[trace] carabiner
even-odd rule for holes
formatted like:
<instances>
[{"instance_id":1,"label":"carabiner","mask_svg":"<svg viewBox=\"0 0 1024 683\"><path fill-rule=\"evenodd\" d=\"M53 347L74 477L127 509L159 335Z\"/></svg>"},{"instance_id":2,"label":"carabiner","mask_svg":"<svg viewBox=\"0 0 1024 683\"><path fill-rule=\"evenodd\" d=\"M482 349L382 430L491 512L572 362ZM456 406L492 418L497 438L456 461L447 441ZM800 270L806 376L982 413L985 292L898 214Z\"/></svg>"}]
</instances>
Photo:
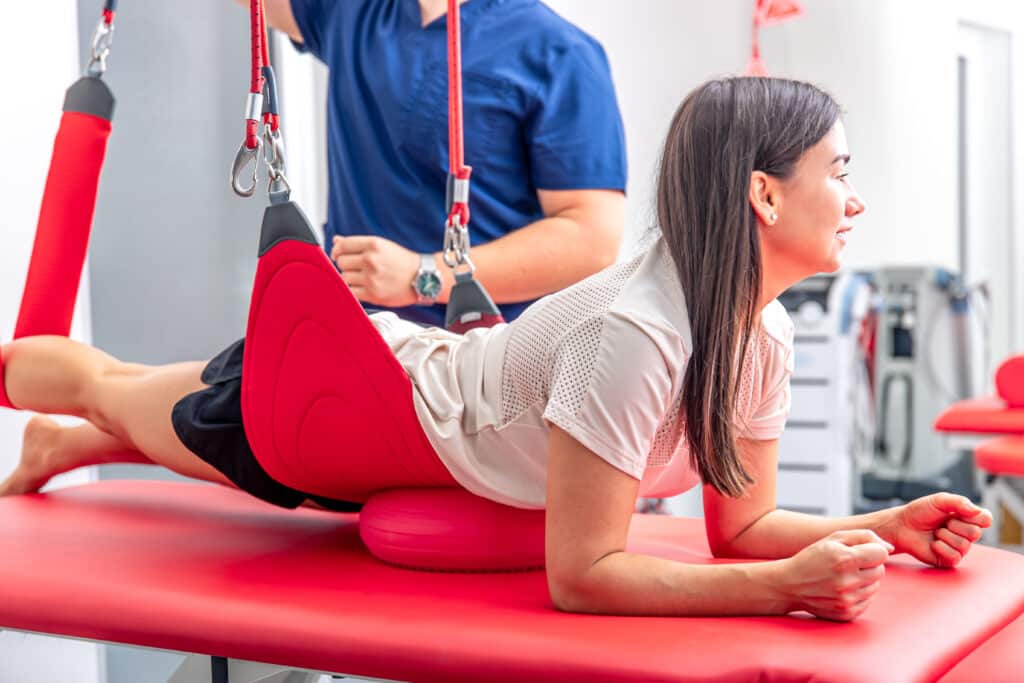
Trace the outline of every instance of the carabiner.
<instances>
[{"instance_id":1,"label":"carabiner","mask_svg":"<svg viewBox=\"0 0 1024 683\"><path fill-rule=\"evenodd\" d=\"M270 125L265 124L262 132L264 159L268 167L272 171L274 175L283 175L285 170L285 160L283 144L279 130L273 130Z\"/></svg>"},{"instance_id":2,"label":"carabiner","mask_svg":"<svg viewBox=\"0 0 1024 683\"><path fill-rule=\"evenodd\" d=\"M461 223L460 213L455 210L446 222L442 256L443 261L457 276L461 265L470 276L475 272L475 266L470 257L470 241L467 227Z\"/></svg>"},{"instance_id":3,"label":"carabiner","mask_svg":"<svg viewBox=\"0 0 1024 683\"><path fill-rule=\"evenodd\" d=\"M249 197L254 194L257 181L257 173L262 143L257 137L257 147L250 149L246 145L244 140L241 144L232 165L230 180L233 191L241 197ZM241 184L241 175L248 163L252 163L252 183L246 187Z\"/></svg>"},{"instance_id":4,"label":"carabiner","mask_svg":"<svg viewBox=\"0 0 1024 683\"><path fill-rule=\"evenodd\" d=\"M107 24L104 18L101 18L94 32L91 43L91 58L87 68L87 74L92 77L99 77L103 75L106 70L106 60L110 52L113 40L114 28L114 24Z\"/></svg>"},{"instance_id":5,"label":"carabiner","mask_svg":"<svg viewBox=\"0 0 1024 683\"><path fill-rule=\"evenodd\" d=\"M286 165L282 138L279 130L273 130L269 124L265 124L263 130L263 144L264 160L267 166L268 174L268 192L272 205L288 201L290 197L291 188L285 174Z\"/></svg>"}]
</instances>

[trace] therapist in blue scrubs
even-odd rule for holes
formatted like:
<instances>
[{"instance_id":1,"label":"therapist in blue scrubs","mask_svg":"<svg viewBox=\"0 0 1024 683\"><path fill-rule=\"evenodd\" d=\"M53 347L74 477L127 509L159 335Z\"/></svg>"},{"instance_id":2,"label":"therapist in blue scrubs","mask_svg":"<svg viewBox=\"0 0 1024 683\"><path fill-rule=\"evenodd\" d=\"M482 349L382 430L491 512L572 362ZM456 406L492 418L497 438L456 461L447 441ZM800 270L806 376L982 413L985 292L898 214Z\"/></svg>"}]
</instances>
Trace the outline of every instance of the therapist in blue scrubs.
<instances>
[{"instance_id":1,"label":"therapist in blue scrubs","mask_svg":"<svg viewBox=\"0 0 1024 683\"><path fill-rule=\"evenodd\" d=\"M612 263L618 253L624 221L626 166L624 133L606 55L599 43L537 0L464 0L461 9L466 164L473 166L470 231L477 274L509 320L518 315L533 299L572 284ZM328 115L329 202L326 246L359 300L374 307L395 309L402 317L442 326L444 307L454 277L441 260L448 160L446 29L446 0L266 0L268 22L329 66ZM441 284L438 293L425 288L437 274Z\"/></svg>"}]
</instances>

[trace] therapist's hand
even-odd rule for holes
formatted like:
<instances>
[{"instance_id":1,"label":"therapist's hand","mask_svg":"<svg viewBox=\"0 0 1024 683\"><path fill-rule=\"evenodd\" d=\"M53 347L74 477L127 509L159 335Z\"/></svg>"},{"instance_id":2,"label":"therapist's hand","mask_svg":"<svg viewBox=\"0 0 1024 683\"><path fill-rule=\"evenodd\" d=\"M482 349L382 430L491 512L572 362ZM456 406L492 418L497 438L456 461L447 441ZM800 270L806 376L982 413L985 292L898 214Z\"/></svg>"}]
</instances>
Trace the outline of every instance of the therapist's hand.
<instances>
[{"instance_id":1,"label":"therapist's hand","mask_svg":"<svg viewBox=\"0 0 1024 683\"><path fill-rule=\"evenodd\" d=\"M340 269L343 278L359 301L380 306L397 307L416 304L417 297L412 287L413 280L419 269L420 259L418 254L390 240L375 236L354 236L344 237L334 236L330 257Z\"/></svg>"},{"instance_id":2,"label":"therapist's hand","mask_svg":"<svg viewBox=\"0 0 1024 683\"><path fill-rule=\"evenodd\" d=\"M967 554L973 544L981 538L982 530L992 524L991 512L977 506L966 497L949 493L937 493L917 499L905 505L892 509L889 520L876 529L877 533L896 547L896 552L906 552L923 562L937 567L952 568L959 564Z\"/></svg>"}]
</instances>

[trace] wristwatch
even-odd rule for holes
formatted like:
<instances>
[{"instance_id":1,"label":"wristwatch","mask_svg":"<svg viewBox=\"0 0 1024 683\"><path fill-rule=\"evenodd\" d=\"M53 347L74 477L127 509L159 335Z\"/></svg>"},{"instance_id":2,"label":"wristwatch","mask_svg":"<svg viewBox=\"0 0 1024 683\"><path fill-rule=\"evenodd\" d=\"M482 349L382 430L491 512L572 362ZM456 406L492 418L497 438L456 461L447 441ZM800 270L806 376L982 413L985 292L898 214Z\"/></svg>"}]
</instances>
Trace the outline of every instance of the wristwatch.
<instances>
[{"instance_id":1,"label":"wristwatch","mask_svg":"<svg viewBox=\"0 0 1024 683\"><path fill-rule=\"evenodd\" d=\"M442 289L442 281L437 269L433 254L420 254L420 267L411 284L417 295L419 305L431 305L435 302Z\"/></svg>"}]
</instances>

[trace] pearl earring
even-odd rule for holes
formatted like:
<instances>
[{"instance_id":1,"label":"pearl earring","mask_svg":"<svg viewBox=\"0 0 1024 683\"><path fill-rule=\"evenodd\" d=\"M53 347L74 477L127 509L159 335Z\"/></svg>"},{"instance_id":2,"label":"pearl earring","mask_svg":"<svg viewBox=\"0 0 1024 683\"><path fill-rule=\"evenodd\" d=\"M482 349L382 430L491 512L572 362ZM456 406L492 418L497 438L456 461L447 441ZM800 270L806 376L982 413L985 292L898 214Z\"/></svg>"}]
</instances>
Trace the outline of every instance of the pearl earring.
<instances>
[{"instance_id":1,"label":"pearl earring","mask_svg":"<svg viewBox=\"0 0 1024 683\"><path fill-rule=\"evenodd\" d=\"M770 215L770 220L771 222L775 222L776 221L778 217L776 213L774 212L773 211Z\"/></svg>"}]
</instances>

